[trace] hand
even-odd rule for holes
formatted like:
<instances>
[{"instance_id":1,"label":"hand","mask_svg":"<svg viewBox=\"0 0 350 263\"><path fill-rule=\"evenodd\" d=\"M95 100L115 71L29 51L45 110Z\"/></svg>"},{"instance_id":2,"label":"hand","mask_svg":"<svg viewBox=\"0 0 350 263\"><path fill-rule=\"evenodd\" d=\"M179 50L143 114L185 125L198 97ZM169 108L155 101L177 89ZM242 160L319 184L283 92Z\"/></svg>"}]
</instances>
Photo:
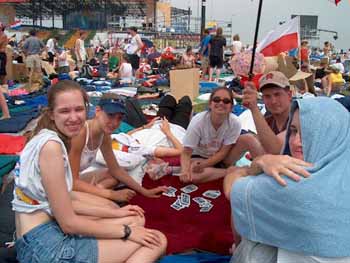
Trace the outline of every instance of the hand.
<instances>
[{"instance_id":1,"label":"hand","mask_svg":"<svg viewBox=\"0 0 350 263\"><path fill-rule=\"evenodd\" d=\"M191 164L191 171L195 173L202 173L204 170L205 166L204 161L198 160L194 161Z\"/></svg>"},{"instance_id":2,"label":"hand","mask_svg":"<svg viewBox=\"0 0 350 263\"><path fill-rule=\"evenodd\" d=\"M143 195L150 198L157 198L161 196L161 194L167 190L167 186L158 186L158 187L151 189L146 189Z\"/></svg>"},{"instance_id":3,"label":"hand","mask_svg":"<svg viewBox=\"0 0 350 263\"><path fill-rule=\"evenodd\" d=\"M128 189L124 189L122 190L112 191L110 200L111 199L118 202L129 202L136 194L136 192L132 190Z\"/></svg>"},{"instance_id":4,"label":"hand","mask_svg":"<svg viewBox=\"0 0 350 263\"><path fill-rule=\"evenodd\" d=\"M152 127L156 121L160 119L160 117L157 117L153 118L150 122L145 125L144 124L144 128L148 128L147 129Z\"/></svg>"},{"instance_id":5,"label":"hand","mask_svg":"<svg viewBox=\"0 0 350 263\"><path fill-rule=\"evenodd\" d=\"M128 205L118 209L117 210L123 215L119 217L134 216L136 216L137 215L141 217L145 217L144 216L145 211L140 207L136 205Z\"/></svg>"},{"instance_id":6,"label":"hand","mask_svg":"<svg viewBox=\"0 0 350 263\"><path fill-rule=\"evenodd\" d=\"M188 172L184 172L180 173L180 174L179 178L181 182L186 183L192 182L192 174L189 170Z\"/></svg>"},{"instance_id":7,"label":"hand","mask_svg":"<svg viewBox=\"0 0 350 263\"><path fill-rule=\"evenodd\" d=\"M258 109L257 102L257 94L258 96L255 86L256 85L252 82L246 82L245 87L243 91L243 95L242 104L247 108L253 111L254 110Z\"/></svg>"},{"instance_id":8,"label":"hand","mask_svg":"<svg viewBox=\"0 0 350 263\"><path fill-rule=\"evenodd\" d=\"M306 178L310 176L310 172L306 171L304 167L311 167L312 164L299 159L294 158L287 155L272 155L268 154L257 158L256 163L266 174L274 178L280 185L285 186L287 185L286 181L281 176L284 175L295 181L300 181L301 177L302 176Z\"/></svg>"},{"instance_id":9,"label":"hand","mask_svg":"<svg viewBox=\"0 0 350 263\"><path fill-rule=\"evenodd\" d=\"M170 126L168 121L164 116L164 118L160 127L161 131L166 135L170 134L171 132L170 130Z\"/></svg>"},{"instance_id":10,"label":"hand","mask_svg":"<svg viewBox=\"0 0 350 263\"><path fill-rule=\"evenodd\" d=\"M160 245L160 239L156 231L152 229L148 229L140 226L130 226L131 232L131 233L128 239L142 245L147 247L152 248L156 247Z\"/></svg>"}]
</instances>

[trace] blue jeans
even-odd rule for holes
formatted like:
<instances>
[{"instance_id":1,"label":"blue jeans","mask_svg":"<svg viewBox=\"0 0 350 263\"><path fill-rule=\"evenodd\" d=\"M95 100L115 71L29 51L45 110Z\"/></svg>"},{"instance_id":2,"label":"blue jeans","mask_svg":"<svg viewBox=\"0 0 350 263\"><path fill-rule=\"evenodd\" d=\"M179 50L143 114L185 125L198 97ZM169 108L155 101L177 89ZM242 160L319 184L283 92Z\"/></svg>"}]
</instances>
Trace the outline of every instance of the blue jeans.
<instances>
[{"instance_id":1,"label":"blue jeans","mask_svg":"<svg viewBox=\"0 0 350 263\"><path fill-rule=\"evenodd\" d=\"M39 225L24 235L16 241L17 260L22 263L66 263L70 262L79 263L98 263L98 250L97 239L90 237L82 237L75 235L65 235L55 221L49 221L51 222Z\"/></svg>"}]
</instances>

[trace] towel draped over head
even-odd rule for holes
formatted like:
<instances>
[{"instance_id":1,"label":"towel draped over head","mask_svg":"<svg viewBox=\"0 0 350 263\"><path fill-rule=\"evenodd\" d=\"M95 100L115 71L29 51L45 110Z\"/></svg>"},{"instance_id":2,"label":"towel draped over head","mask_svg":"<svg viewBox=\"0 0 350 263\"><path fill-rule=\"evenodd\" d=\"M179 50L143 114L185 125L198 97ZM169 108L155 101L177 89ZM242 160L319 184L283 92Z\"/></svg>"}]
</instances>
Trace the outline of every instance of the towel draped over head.
<instances>
[{"instance_id":1,"label":"towel draped over head","mask_svg":"<svg viewBox=\"0 0 350 263\"><path fill-rule=\"evenodd\" d=\"M304 160L313 164L313 168L307 168L312 177L302 178L299 183L286 178L288 186L282 187L272 178L267 175L249 176L238 180L233 186L231 193L231 203L236 230L244 237L250 240L304 254L323 257L350 257L350 114L340 103L328 98L310 98L294 101L291 106L290 119L288 126L283 154L290 154L288 142L290 134L290 124L294 112L299 109L302 143Z\"/></svg>"}]
</instances>

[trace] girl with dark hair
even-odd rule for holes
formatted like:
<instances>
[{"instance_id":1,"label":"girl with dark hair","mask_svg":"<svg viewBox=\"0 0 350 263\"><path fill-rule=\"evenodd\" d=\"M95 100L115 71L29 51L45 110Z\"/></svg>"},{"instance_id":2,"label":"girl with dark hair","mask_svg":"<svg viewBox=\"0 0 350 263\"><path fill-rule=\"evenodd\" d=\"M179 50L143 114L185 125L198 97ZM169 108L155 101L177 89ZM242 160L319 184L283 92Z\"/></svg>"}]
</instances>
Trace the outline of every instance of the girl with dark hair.
<instances>
[{"instance_id":1,"label":"girl with dark hair","mask_svg":"<svg viewBox=\"0 0 350 263\"><path fill-rule=\"evenodd\" d=\"M185 182L194 182L199 183L213 180L226 176L226 170L223 162L226 157L237 140L241 132L241 125L238 119L232 112L233 96L229 89L225 87L221 87L214 90L211 95L209 101L209 110L198 114L193 117L188 127L183 143L184 149L181 158L181 165L182 173L179 179Z\"/></svg>"},{"instance_id":2,"label":"girl with dark hair","mask_svg":"<svg viewBox=\"0 0 350 263\"><path fill-rule=\"evenodd\" d=\"M144 228L144 221L143 210L136 206L129 206L118 209L108 209L92 205L78 205L71 201L70 193L73 186L72 174L68 158L67 148L69 148L70 140L79 133L85 123L87 106L87 95L75 82L65 80L54 86L48 91L48 109L44 112L32 137L25 147L20 158L20 171L15 180L14 199L12 203L15 213L17 242L16 240L17 258L19 262L108 262L112 260L116 262L154 262L165 251L166 239L164 235L158 231Z\"/></svg>"}]
</instances>

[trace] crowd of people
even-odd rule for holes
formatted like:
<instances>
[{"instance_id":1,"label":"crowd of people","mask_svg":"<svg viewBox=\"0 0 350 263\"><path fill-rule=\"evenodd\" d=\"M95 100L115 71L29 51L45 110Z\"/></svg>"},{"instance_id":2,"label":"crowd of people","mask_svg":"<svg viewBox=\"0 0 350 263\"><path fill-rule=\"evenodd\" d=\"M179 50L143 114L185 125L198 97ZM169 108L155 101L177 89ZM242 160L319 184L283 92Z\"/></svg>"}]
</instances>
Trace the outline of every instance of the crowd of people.
<instances>
[{"instance_id":1,"label":"crowd of people","mask_svg":"<svg viewBox=\"0 0 350 263\"><path fill-rule=\"evenodd\" d=\"M126 134L112 135L127 116L125 100L113 93L104 93L96 106L94 117L87 119L89 98L85 90L74 80L61 80L49 88L47 95L48 103L21 154L19 174L15 178L14 198L12 204L16 219L16 241L17 259L21 262L50 262L58 259L67 262L108 262L112 259L117 262L154 262L166 253L167 237L158 230L145 227L145 215L142 207L127 204L137 193L149 198L158 198L168 187L146 188L138 183L118 162L115 152L115 142L129 154L153 158L176 157L180 160L179 180L184 183L201 184L223 178L223 192L231 204L232 214L232 230L237 239L231 262L243 263L264 262L268 263L287 262L328 262L341 263L350 262L349 222L350 200L348 168L350 97L328 98L346 89L349 52L333 54L331 44L325 41L323 51L310 50L308 41L302 41L299 49L291 51L289 55L296 60L298 69L315 77L311 88L304 80L293 89L290 80L281 71L270 71L262 75L257 84L252 81L245 82L240 95L226 87L217 87L210 94L207 110L192 116L192 101L186 96L178 101L170 94L162 97L156 118ZM72 52L58 46L58 37L49 38L46 45L33 32L20 44L28 72L28 81L31 86L34 77L41 74L43 53L47 54L47 62L57 69L57 74L74 79L73 73L85 77L93 77L87 68L97 66L99 77L127 80L140 77L165 65L173 68L178 64L185 68L201 68L203 80L207 75L209 82L219 78L224 64L224 54L227 44L220 27L213 36L206 30L196 55L190 45L178 60L170 48L156 56L157 51L154 46L145 51L143 41L136 28L132 27L128 30L131 38L122 45L109 48L98 46L91 56L87 50L84 32L80 33ZM238 99L250 112L257 133L243 129L240 120L231 110ZM6 47L9 41L4 32L5 26L0 26L0 84L5 83ZM237 56L245 49L238 35L234 35L230 55ZM96 161L98 150L106 163L104 168L86 172ZM146 140L152 134L162 135L168 144L152 144ZM5 97L0 92L0 104L4 118L10 118ZM249 151L251 158L250 166L240 167L234 166ZM264 103L266 113L262 113L258 102ZM171 169L162 175L172 174ZM302 95L295 99L297 93Z\"/></svg>"}]
</instances>

